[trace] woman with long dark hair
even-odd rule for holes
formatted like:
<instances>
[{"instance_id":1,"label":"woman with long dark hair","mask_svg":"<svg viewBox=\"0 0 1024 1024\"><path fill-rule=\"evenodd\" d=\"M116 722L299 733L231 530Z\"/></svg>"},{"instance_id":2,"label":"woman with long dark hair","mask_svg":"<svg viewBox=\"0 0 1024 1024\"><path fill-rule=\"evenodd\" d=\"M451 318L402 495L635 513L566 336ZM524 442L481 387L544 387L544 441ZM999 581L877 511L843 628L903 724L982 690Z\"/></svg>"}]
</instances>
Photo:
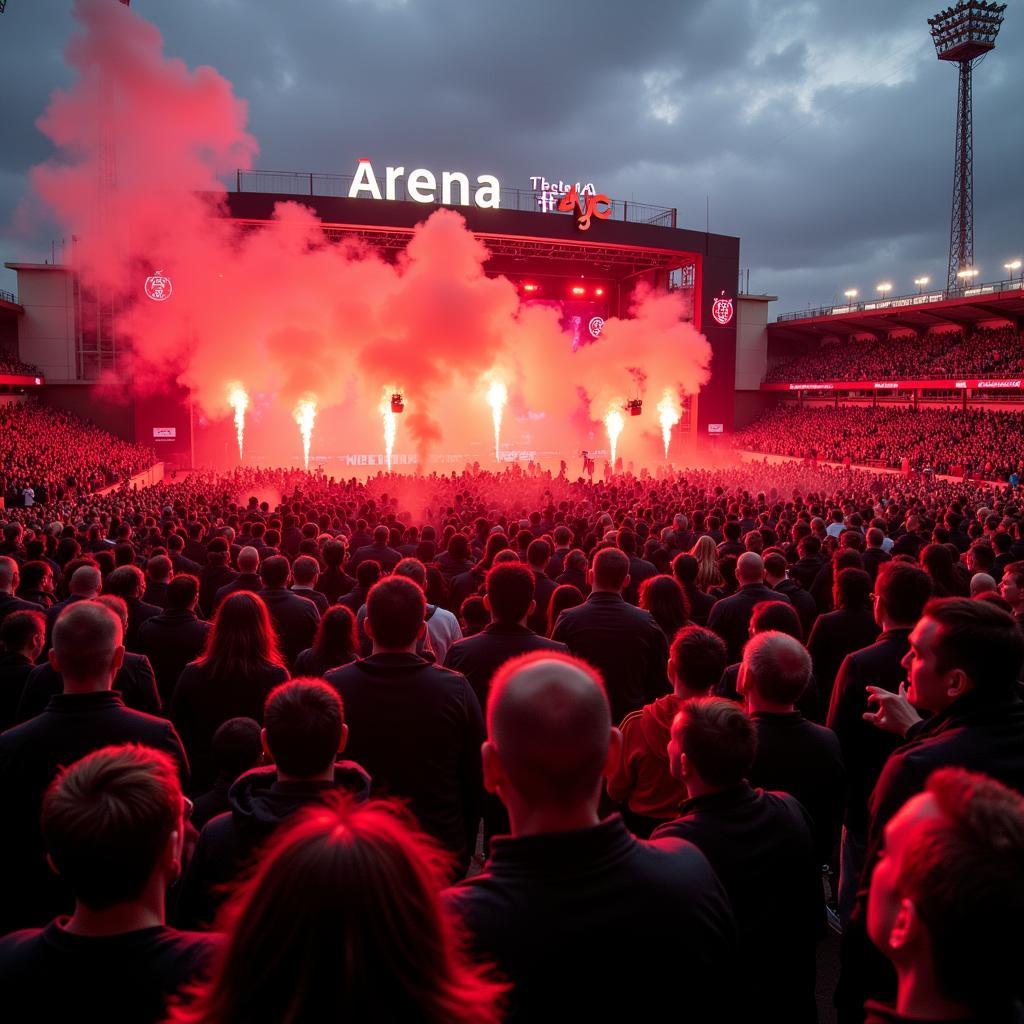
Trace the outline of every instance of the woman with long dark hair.
<instances>
[{"instance_id":1,"label":"woman with long dark hair","mask_svg":"<svg viewBox=\"0 0 1024 1024\"><path fill-rule=\"evenodd\" d=\"M350 663L358 657L358 643L355 618L350 609L341 605L334 605L321 617L312 646L299 653L294 664L294 674L296 678L311 676L320 677L329 670Z\"/></svg>"},{"instance_id":2,"label":"woman with long dark hair","mask_svg":"<svg viewBox=\"0 0 1024 1024\"><path fill-rule=\"evenodd\" d=\"M500 1020L500 1001L507 987L492 979L487 969L471 963L462 950L452 923L437 894L445 882L444 858L430 840L408 825L401 810L378 800L357 806L335 798L296 814L265 846L253 874L240 886L224 908L217 929L225 934L210 976L170 1011L173 1024L263 1024L360 1021L411 1022L418 1024L493 1024Z\"/></svg>"},{"instance_id":3,"label":"woman with long dark hair","mask_svg":"<svg viewBox=\"0 0 1024 1024\"><path fill-rule=\"evenodd\" d=\"M646 579L641 585L639 593L639 607L649 612L661 628L670 645L680 629L689 623L689 609L685 594L674 576L663 574Z\"/></svg>"},{"instance_id":4,"label":"woman with long dark hair","mask_svg":"<svg viewBox=\"0 0 1024 1024\"><path fill-rule=\"evenodd\" d=\"M290 677L279 650L268 610L262 599L254 593L239 590L223 600L216 613L203 654L184 669L173 691L170 708L170 716L184 744L191 768L191 790L200 793L211 786L216 773L211 750L213 734L222 722L234 717L251 717L262 723L263 706L270 690Z\"/></svg>"},{"instance_id":5,"label":"woman with long dark hair","mask_svg":"<svg viewBox=\"0 0 1024 1024\"><path fill-rule=\"evenodd\" d=\"M561 584L553 591L549 604L546 636L550 637L558 620L559 616L563 610L581 605L585 599L579 588L571 584Z\"/></svg>"}]
</instances>

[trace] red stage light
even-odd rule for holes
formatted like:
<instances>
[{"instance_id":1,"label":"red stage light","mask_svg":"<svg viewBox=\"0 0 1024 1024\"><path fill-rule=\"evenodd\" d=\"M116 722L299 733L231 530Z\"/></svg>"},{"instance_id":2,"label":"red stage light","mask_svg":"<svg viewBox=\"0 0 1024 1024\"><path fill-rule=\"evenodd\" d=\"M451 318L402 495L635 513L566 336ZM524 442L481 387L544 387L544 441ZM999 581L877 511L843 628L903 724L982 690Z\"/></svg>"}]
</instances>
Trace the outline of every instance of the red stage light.
<instances>
[{"instance_id":1,"label":"red stage light","mask_svg":"<svg viewBox=\"0 0 1024 1024\"><path fill-rule=\"evenodd\" d=\"M573 286L571 290L573 295L577 295L577 296L585 294L585 288L581 286Z\"/></svg>"},{"instance_id":2,"label":"red stage light","mask_svg":"<svg viewBox=\"0 0 1024 1024\"><path fill-rule=\"evenodd\" d=\"M602 296L604 293L604 289L600 287L599 287L595 289L595 295L598 296Z\"/></svg>"},{"instance_id":3,"label":"red stage light","mask_svg":"<svg viewBox=\"0 0 1024 1024\"><path fill-rule=\"evenodd\" d=\"M523 290L527 292L535 292L539 290L539 285L532 283L525 283L523 286Z\"/></svg>"}]
</instances>

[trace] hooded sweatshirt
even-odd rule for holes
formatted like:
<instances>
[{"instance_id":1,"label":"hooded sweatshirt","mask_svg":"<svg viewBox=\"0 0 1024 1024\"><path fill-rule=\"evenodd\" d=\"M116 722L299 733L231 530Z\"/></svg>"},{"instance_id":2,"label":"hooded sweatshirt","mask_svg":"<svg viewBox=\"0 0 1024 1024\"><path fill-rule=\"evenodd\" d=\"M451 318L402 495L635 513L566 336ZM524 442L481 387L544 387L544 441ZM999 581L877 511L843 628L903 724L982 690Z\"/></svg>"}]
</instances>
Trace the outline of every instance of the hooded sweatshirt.
<instances>
[{"instance_id":1,"label":"hooded sweatshirt","mask_svg":"<svg viewBox=\"0 0 1024 1024\"><path fill-rule=\"evenodd\" d=\"M658 820L671 820L678 816L678 808L687 796L685 788L671 776L667 752L672 722L678 710L678 699L671 693L626 716L620 727L623 737L622 753L614 774L607 779L607 790L611 799L623 804L634 814Z\"/></svg>"},{"instance_id":2,"label":"hooded sweatshirt","mask_svg":"<svg viewBox=\"0 0 1024 1024\"><path fill-rule=\"evenodd\" d=\"M294 813L339 791L347 793L359 803L368 799L371 785L370 775L354 761L336 761L334 781L278 781L274 766L251 769L237 779L228 793L229 810L211 819L202 829L195 850L183 877L177 902L177 919L190 921L197 925L210 925L225 894L223 887L235 879L247 864L257 847Z\"/></svg>"}]
</instances>

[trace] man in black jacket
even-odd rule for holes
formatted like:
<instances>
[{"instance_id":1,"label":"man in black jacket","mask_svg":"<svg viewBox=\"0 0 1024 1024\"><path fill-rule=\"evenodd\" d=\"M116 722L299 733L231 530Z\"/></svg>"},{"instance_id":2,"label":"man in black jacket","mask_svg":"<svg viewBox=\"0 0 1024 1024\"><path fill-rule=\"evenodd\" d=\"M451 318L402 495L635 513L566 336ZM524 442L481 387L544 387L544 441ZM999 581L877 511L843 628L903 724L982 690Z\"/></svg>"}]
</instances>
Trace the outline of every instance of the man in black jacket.
<instances>
[{"instance_id":1,"label":"man in black jacket","mask_svg":"<svg viewBox=\"0 0 1024 1024\"><path fill-rule=\"evenodd\" d=\"M324 544L321 554L326 567L317 580L316 589L326 597L329 605L335 603L343 596L348 594L356 585L356 580L343 570L343 565L346 555L346 548L343 540L331 540Z\"/></svg>"},{"instance_id":2,"label":"man in black jacket","mask_svg":"<svg viewBox=\"0 0 1024 1024\"><path fill-rule=\"evenodd\" d=\"M754 552L746 552L737 559L736 572L737 580L740 585L736 593L717 602L711 612L707 625L726 642L730 663L739 661L750 630L750 620L756 605L765 601L781 601L791 605L789 598L764 584L764 565L761 556Z\"/></svg>"},{"instance_id":3,"label":"man in black jacket","mask_svg":"<svg viewBox=\"0 0 1024 1024\"><path fill-rule=\"evenodd\" d=\"M779 632L762 632L751 638L746 647L739 676L739 687L757 731L757 752L748 777L751 785L768 790L781 790L797 798L810 818L815 839L817 861L819 865L829 864L839 836L843 812L845 775L839 742L831 731L806 719L796 706L811 681L812 663L808 652L795 638Z\"/></svg>"},{"instance_id":4,"label":"man in black jacket","mask_svg":"<svg viewBox=\"0 0 1024 1024\"><path fill-rule=\"evenodd\" d=\"M69 592L69 597L51 606L46 612L46 650L50 645L54 625L62 611L68 606L83 600L90 600L96 598L101 593L102 585L102 577L97 565L80 565L73 572L68 582Z\"/></svg>"},{"instance_id":5,"label":"man in black jacket","mask_svg":"<svg viewBox=\"0 0 1024 1024\"><path fill-rule=\"evenodd\" d=\"M163 706L169 707L174 686L186 665L202 653L212 627L210 623L200 620L196 614L200 585L194 576L180 575L174 578L168 586L166 611L149 619L139 629L139 646L141 653L147 657L152 665Z\"/></svg>"},{"instance_id":6,"label":"man in black jacket","mask_svg":"<svg viewBox=\"0 0 1024 1024\"><path fill-rule=\"evenodd\" d=\"M801 624L803 641L807 643L818 614L818 607L813 597L796 578L788 578L785 557L779 549L771 549L763 555L765 575L765 583L772 589L788 598L796 610Z\"/></svg>"},{"instance_id":7,"label":"man in black jacket","mask_svg":"<svg viewBox=\"0 0 1024 1024\"><path fill-rule=\"evenodd\" d=\"M72 917L58 917L41 928L22 930L0 939L0 989L4 994L4 1016L11 1021L59 1021L82 1020L155 1024L166 1019L167 1002L206 968L218 944L218 937L177 931L165 925L165 893L180 871L187 812L173 759L161 751L127 745L104 747L71 764L49 788L44 802L42 827L48 855L75 898Z\"/></svg>"},{"instance_id":8,"label":"man in black jacket","mask_svg":"<svg viewBox=\"0 0 1024 1024\"><path fill-rule=\"evenodd\" d=\"M382 571L379 563L372 559L362 562L356 570L356 584L353 588L338 599L337 603L349 608L355 618L360 608L365 604L369 591L381 577Z\"/></svg>"},{"instance_id":9,"label":"man in black jacket","mask_svg":"<svg viewBox=\"0 0 1024 1024\"><path fill-rule=\"evenodd\" d=\"M287 558L275 554L261 564L260 573L264 585L259 594L266 604L275 628L279 646L287 664L291 667L299 653L312 645L320 618L320 614L314 602L288 589L290 567Z\"/></svg>"},{"instance_id":10,"label":"man in black jacket","mask_svg":"<svg viewBox=\"0 0 1024 1024\"><path fill-rule=\"evenodd\" d=\"M14 928L43 923L67 904L60 893L54 893L44 859L39 828L39 813L43 794L60 767L108 744L138 743L167 752L176 760L183 785L188 781L188 762L177 734L170 722L126 708L120 697L109 689L124 657L122 623L116 614L97 602L88 601L67 608L55 626L49 664L63 676L63 692L51 698L44 711L31 720L0 734L0 789L7 803L7 833L0 851L0 933Z\"/></svg>"},{"instance_id":11,"label":"man in black jacket","mask_svg":"<svg viewBox=\"0 0 1024 1024\"><path fill-rule=\"evenodd\" d=\"M535 583L533 599L534 607L530 613L528 624L532 631L543 636L547 634L548 610L551 598L558 585L545 571L551 556L551 548L546 540L539 538L531 542L527 549L527 562L535 578Z\"/></svg>"},{"instance_id":12,"label":"man in black jacket","mask_svg":"<svg viewBox=\"0 0 1024 1024\"><path fill-rule=\"evenodd\" d=\"M734 1020L757 1020L760 1007L771 1007L773 1018L790 1022L816 1022L815 981L815 945L823 923L823 893L809 818L799 802L787 793L753 789L746 780L754 760L757 743L756 726L736 703L723 698L705 697L685 701L673 724L669 749L670 767L691 795L680 809L680 818L656 828L652 838L672 837L691 841L705 855L729 896L739 931L739 954L736 962L743 965L743 1004Z\"/></svg>"},{"instance_id":13,"label":"man in black jacket","mask_svg":"<svg viewBox=\"0 0 1024 1024\"><path fill-rule=\"evenodd\" d=\"M885 826L909 798L921 792L930 773L939 767L960 767L987 775L1024 793L1024 703L1020 695L1019 679L1024 662L1024 639L1012 616L990 602L958 598L930 600L910 636L910 649L905 659L909 682L906 692L894 694L880 687L869 687L871 701L877 708L870 717L879 727L907 738L889 758L871 795L865 880L869 878L881 849ZM843 940L842 972L836 998L842 1020L852 1020L866 997L883 998L892 990L893 973L867 945L864 928L865 893L861 891ZM932 715L922 720L917 711Z\"/></svg>"},{"instance_id":14,"label":"man in black jacket","mask_svg":"<svg viewBox=\"0 0 1024 1024\"><path fill-rule=\"evenodd\" d=\"M0 625L0 640L4 649L0 655L0 732L16 724L18 707L25 682L42 651L45 641L45 619L41 613L28 611L19 611L7 616Z\"/></svg>"},{"instance_id":15,"label":"man in black jacket","mask_svg":"<svg viewBox=\"0 0 1024 1024\"><path fill-rule=\"evenodd\" d=\"M210 926L228 885L249 862L255 849L285 820L302 808L340 790L364 801L370 793L370 776L355 762L336 759L349 738L341 702L335 690L319 680L300 679L281 684L270 693L265 704L262 743L273 766L253 769L239 777L229 791L229 811L213 818L203 828L182 883L175 918L181 926Z\"/></svg>"},{"instance_id":16,"label":"man in black jacket","mask_svg":"<svg viewBox=\"0 0 1024 1024\"><path fill-rule=\"evenodd\" d=\"M239 591L259 592L263 584L258 572L261 557L255 547L245 546L239 552L237 562L239 572L232 581L222 586L216 591L214 599L214 607L209 613L213 615L224 599L232 593Z\"/></svg>"},{"instance_id":17,"label":"man in black jacket","mask_svg":"<svg viewBox=\"0 0 1024 1024\"><path fill-rule=\"evenodd\" d=\"M649 561L637 555L637 535L630 529L619 529L616 534L616 546L625 553L628 559L628 582L623 590L623 598L629 603L636 606L640 587L645 580L658 574L657 567Z\"/></svg>"},{"instance_id":18,"label":"man in black jacket","mask_svg":"<svg viewBox=\"0 0 1024 1024\"><path fill-rule=\"evenodd\" d=\"M138 631L144 621L161 613L161 608L143 601L142 597L145 587L145 578L141 569L134 565L125 565L117 568L107 576L104 586L104 592L121 598L127 606L128 624L124 638L124 643L127 651L138 652Z\"/></svg>"},{"instance_id":19,"label":"man in black jacket","mask_svg":"<svg viewBox=\"0 0 1024 1024\"><path fill-rule=\"evenodd\" d=\"M838 899L841 919L845 925L852 911L866 852L869 797L889 756L901 742L901 738L876 728L863 719L868 710L867 687L871 685L896 694L907 678L903 662L909 650L909 636L920 617L931 593L930 577L922 569L904 562L888 562L881 564L874 588L874 616L883 633L875 643L846 657L837 675L826 723L839 739L847 774Z\"/></svg>"},{"instance_id":20,"label":"man in black jacket","mask_svg":"<svg viewBox=\"0 0 1024 1024\"><path fill-rule=\"evenodd\" d=\"M19 571L17 562L11 557L0 557L0 623L8 615L18 611L32 611L42 613L46 610L39 603L23 600L15 596L19 583Z\"/></svg>"},{"instance_id":21,"label":"man in black jacket","mask_svg":"<svg viewBox=\"0 0 1024 1024\"><path fill-rule=\"evenodd\" d=\"M203 566L199 576L200 585L199 604L203 612L208 618L212 618L216 610L216 596L219 590L237 579L239 574L229 566L230 551L227 540L221 536L211 540L207 548L207 564Z\"/></svg>"},{"instance_id":22,"label":"man in black jacket","mask_svg":"<svg viewBox=\"0 0 1024 1024\"><path fill-rule=\"evenodd\" d=\"M380 564L382 571L386 574L391 572L401 559L402 555L388 544L390 532L387 526L381 525L375 528L373 532L373 543L357 548L351 559L349 567L350 571L355 571L364 560L375 560Z\"/></svg>"},{"instance_id":23,"label":"man in black jacket","mask_svg":"<svg viewBox=\"0 0 1024 1024\"><path fill-rule=\"evenodd\" d=\"M571 653L599 670L606 688L614 721L619 722L628 714L670 692L667 676L668 640L650 613L628 604L621 595L629 584L629 562L625 553L616 548L604 548L595 553L589 578L593 590L584 604L561 612L552 634L552 639L566 645Z\"/></svg>"},{"instance_id":24,"label":"man in black jacket","mask_svg":"<svg viewBox=\"0 0 1024 1024\"><path fill-rule=\"evenodd\" d=\"M455 854L457 870L465 871L474 848L479 824L483 797L480 752L484 731L480 705L464 675L435 665L414 653L426 629L424 592L411 580L397 576L379 580L368 594L365 628L372 642L372 655L326 673L325 679L340 693L352 734L347 751L373 778L375 792L407 799L422 828Z\"/></svg>"},{"instance_id":25,"label":"man in black jacket","mask_svg":"<svg viewBox=\"0 0 1024 1024\"><path fill-rule=\"evenodd\" d=\"M483 871L445 892L446 899L464 924L475 952L513 981L508 1021L651 1019L685 995L687 1021L732 1021L728 976L735 963L735 929L722 887L704 859L691 844L671 839L655 843L635 840L617 814L602 821L598 815L602 776L617 763L621 742L597 673L578 660L547 652L536 652L507 663L497 676L488 710L488 738L484 751L486 785L507 805L512 835L496 837Z\"/></svg>"}]
</instances>

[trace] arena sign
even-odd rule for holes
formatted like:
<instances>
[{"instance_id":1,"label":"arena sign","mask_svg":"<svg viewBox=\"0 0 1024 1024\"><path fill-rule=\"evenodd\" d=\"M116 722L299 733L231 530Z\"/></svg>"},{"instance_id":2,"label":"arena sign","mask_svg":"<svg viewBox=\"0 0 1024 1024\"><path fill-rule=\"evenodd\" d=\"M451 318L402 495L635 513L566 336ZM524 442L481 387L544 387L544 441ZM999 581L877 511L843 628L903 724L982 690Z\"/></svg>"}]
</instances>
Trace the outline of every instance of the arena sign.
<instances>
[{"instance_id":1,"label":"arena sign","mask_svg":"<svg viewBox=\"0 0 1024 1024\"><path fill-rule=\"evenodd\" d=\"M990 390L1010 389L1020 390L1024 384L1024 379L913 379L881 382L872 380L787 383L763 383L760 389L767 391L825 391L888 390Z\"/></svg>"},{"instance_id":2,"label":"arena sign","mask_svg":"<svg viewBox=\"0 0 1024 1024\"><path fill-rule=\"evenodd\" d=\"M437 196L438 182L434 173L420 167L406 174L405 167L386 166L383 194L371 161L367 158L361 158L347 196L351 199L364 198L397 200L397 185L404 178L405 192L410 200L420 203L441 203L447 205L473 205L480 208L500 208L500 184L496 176L485 174L477 176L475 190L471 189L468 175L458 171L441 171L440 200ZM452 199L457 190L459 199Z\"/></svg>"}]
</instances>

